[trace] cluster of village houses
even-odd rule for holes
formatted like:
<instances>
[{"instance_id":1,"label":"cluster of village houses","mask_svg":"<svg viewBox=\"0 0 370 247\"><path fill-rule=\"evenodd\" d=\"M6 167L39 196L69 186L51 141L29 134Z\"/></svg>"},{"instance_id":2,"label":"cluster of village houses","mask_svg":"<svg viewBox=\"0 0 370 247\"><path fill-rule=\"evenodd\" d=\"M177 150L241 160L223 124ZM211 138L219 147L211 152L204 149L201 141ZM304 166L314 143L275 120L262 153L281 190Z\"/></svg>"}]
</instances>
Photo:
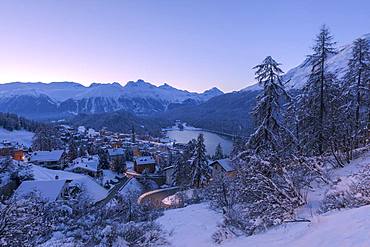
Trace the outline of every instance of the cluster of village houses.
<instances>
[{"instance_id":1,"label":"cluster of village houses","mask_svg":"<svg viewBox=\"0 0 370 247\"><path fill-rule=\"evenodd\" d=\"M61 134L61 138L66 143L72 138L77 141L79 146L90 147L98 147L105 152L109 165L108 169L102 169L100 162L100 158L98 154L88 154L88 153L71 161L66 162L66 157L68 153L68 144L65 149L45 151L32 151L31 148L22 146L12 142L3 140L0 144L0 156L11 155L14 161L33 165L34 169L39 169L37 173L48 174L47 178L37 179L38 175L34 180L24 181L18 186L14 194L19 196L36 190L49 200L56 200L64 196L67 192L70 193L72 184L79 184L74 181L85 181L84 186L93 186L87 190L98 190L105 189L107 192L97 197L95 201L103 200L109 193L109 189L111 189L122 180L133 177L139 180L143 178L152 179L159 188L168 187L174 184L174 176L175 168L172 161L183 152L184 144L175 144L173 141L166 138L160 139L146 136L133 139L132 134L115 133L104 129L97 131L82 126L75 128L65 125L60 125L59 130ZM233 174L235 170L229 159L223 159L210 162L214 174L219 173ZM113 170L113 164L117 167L117 160L119 166L123 166L117 171ZM127 158L128 150L130 150L131 157ZM77 177L71 173L82 175ZM96 191L92 191L92 194L96 193ZM103 187L98 189L97 186Z\"/></svg>"}]
</instances>

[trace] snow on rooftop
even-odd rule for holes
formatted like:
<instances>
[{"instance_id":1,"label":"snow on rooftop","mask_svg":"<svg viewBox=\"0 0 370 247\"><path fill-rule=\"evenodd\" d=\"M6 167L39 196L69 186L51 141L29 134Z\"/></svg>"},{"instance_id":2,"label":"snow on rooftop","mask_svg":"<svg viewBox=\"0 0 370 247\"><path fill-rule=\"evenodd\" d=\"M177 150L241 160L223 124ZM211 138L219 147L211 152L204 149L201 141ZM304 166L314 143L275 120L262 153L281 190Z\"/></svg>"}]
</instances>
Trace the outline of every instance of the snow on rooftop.
<instances>
[{"instance_id":1,"label":"snow on rooftop","mask_svg":"<svg viewBox=\"0 0 370 247\"><path fill-rule=\"evenodd\" d=\"M124 155L125 151L123 148L110 148L112 149L108 149L108 153L110 157L111 156Z\"/></svg>"},{"instance_id":2,"label":"snow on rooftop","mask_svg":"<svg viewBox=\"0 0 370 247\"><path fill-rule=\"evenodd\" d=\"M32 169L35 180L41 180L43 181L56 180L56 175L59 180L72 180L71 185L78 185L83 187L86 191L93 201L99 201L105 198L108 194L107 190L97 183L91 178L88 176L81 174L59 170L53 170L38 166L32 164Z\"/></svg>"},{"instance_id":3,"label":"snow on rooftop","mask_svg":"<svg viewBox=\"0 0 370 247\"><path fill-rule=\"evenodd\" d=\"M143 165L156 163L153 157L149 156L142 156L144 157L139 157L135 159L137 165Z\"/></svg>"},{"instance_id":4,"label":"snow on rooftop","mask_svg":"<svg viewBox=\"0 0 370 247\"><path fill-rule=\"evenodd\" d=\"M83 134L84 132L85 134L86 128L83 126L79 126L78 128L78 132Z\"/></svg>"},{"instance_id":5,"label":"snow on rooftop","mask_svg":"<svg viewBox=\"0 0 370 247\"><path fill-rule=\"evenodd\" d=\"M100 133L91 128L89 128L87 132L87 136L90 137L95 137L100 135Z\"/></svg>"},{"instance_id":6,"label":"snow on rooftop","mask_svg":"<svg viewBox=\"0 0 370 247\"><path fill-rule=\"evenodd\" d=\"M217 162L219 163L226 172L230 172L235 170L235 168L231 161L231 160L226 158L226 159L217 160L212 163L211 165Z\"/></svg>"},{"instance_id":7,"label":"snow on rooftop","mask_svg":"<svg viewBox=\"0 0 370 247\"><path fill-rule=\"evenodd\" d=\"M15 194L16 197L23 197L28 195L33 192L38 194L40 197L49 201L54 201L58 199L58 198L61 194L64 188L66 181L67 180L54 180L42 181L33 180L29 181L23 181L16 191Z\"/></svg>"},{"instance_id":8,"label":"snow on rooftop","mask_svg":"<svg viewBox=\"0 0 370 247\"><path fill-rule=\"evenodd\" d=\"M37 162L54 161L59 161L61 158L64 152L64 150L54 150L50 151L36 151L32 153L30 158L30 162L39 161Z\"/></svg>"},{"instance_id":9,"label":"snow on rooftop","mask_svg":"<svg viewBox=\"0 0 370 247\"><path fill-rule=\"evenodd\" d=\"M71 167L67 169L71 171L77 168L79 168L87 170L94 172L97 172L99 163L99 156L97 155L92 155L94 156L84 157L80 157L73 160Z\"/></svg>"}]
</instances>

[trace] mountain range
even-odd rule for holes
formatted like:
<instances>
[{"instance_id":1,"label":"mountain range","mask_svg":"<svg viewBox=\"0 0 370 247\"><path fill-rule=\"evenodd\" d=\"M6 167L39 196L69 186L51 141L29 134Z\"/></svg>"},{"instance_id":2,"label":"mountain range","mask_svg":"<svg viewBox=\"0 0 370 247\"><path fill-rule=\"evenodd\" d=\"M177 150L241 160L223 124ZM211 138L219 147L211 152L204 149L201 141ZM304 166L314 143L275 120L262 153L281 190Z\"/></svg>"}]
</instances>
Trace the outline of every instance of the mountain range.
<instances>
[{"instance_id":1,"label":"mountain range","mask_svg":"<svg viewBox=\"0 0 370 247\"><path fill-rule=\"evenodd\" d=\"M33 118L55 118L83 113L97 113L112 112L122 110L128 111L140 115L146 115L157 112L165 111L170 104L180 104L187 101L191 101L197 104L204 102L213 97L224 94L220 89L213 88L202 93L189 92L184 90L180 90L165 84L158 87L142 80L135 81L137 82L130 81L124 86L118 83L104 84L94 83L87 87L75 82L29 83L14 82L12 83L0 84L0 111L5 112L11 112L26 116Z\"/></svg>"},{"instance_id":2,"label":"mountain range","mask_svg":"<svg viewBox=\"0 0 370 247\"><path fill-rule=\"evenodd\" d=\"M35 119L56 119L84 114L83 119L92 121L94 115L87 117L87 115L95 114L100 117L105 116L110 113L121 112L127 112L130 118L139 117L145 117L145 124L151 123L147 118L154 117L156 121L160 118L165 123L179 119L185 121L194 126L203 128L231 133L248 132L252 129L253 124L249 114L255 103L255 98L261 88L257 83L239 91L225 94L217 88L213 88L202 93L196 93L174 88L167 84L156 86L142 80L128 82L124 87L118 83L104 84L94 83L87 87L75 82L29 83L23 83L19 82L0 84L0 112L10 112ZM285 87L289 90L300 90L306 84L311 68L305 59L299 66L291 69L283 75L283 79L286 83ZM340 47L337 54L333 55L328 59L327 68L341 78L345 72L351 55L353 43ZM370 41L370 33L361 37ZM97 121L102 124L109 125L107 122ZM109 117L110 121L114 121L114 117ZM139 124L142 120L134 120ZM117 117L117 113L112 115ZM115 125L116 129L120 127Z\"/></svg>"}]
</instances>

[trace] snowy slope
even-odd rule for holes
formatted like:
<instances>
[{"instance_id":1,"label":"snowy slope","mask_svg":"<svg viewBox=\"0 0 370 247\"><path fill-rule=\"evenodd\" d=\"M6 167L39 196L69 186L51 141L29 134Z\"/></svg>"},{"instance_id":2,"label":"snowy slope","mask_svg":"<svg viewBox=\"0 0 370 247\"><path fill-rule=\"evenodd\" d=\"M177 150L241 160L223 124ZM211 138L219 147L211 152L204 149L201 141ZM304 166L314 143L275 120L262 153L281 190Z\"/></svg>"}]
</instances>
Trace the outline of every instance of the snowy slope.
<instances>
[{"instance_id":1,"label":"snowy slope","mask_svg":"<svg viewBox=\"0 0 370 247\"><path fill-rule=\"evenodd\" d=\"M339 48L337 54L330 57L327 62L327 66L328 70L336 74L340 79L345 73L347 68L348 62L351 56L352 52L353 44L347 44ZM285 85L287 89L301 89L305 84L307 80L311 70L311 66L307 65L306 60L298 66L289 70L283 77L284 81L290 81ZM261 89L261 87L256 84L254 84L242 90L253 91ZM370 33L362 36L361 38L367 39L370 44Z\"/></svg>"},{"instance_id":2,"label":"snowy slope","mask_svg":"<svg viewBox=\"0 0 370 247\"><path fill-rule=\"evenodd\" d=\"M307 194L307 203L303 207L298 209L296 213L297 213L297 218L308 218L312 216L312 214L318 214L319 209L322 202L326 194L330 189L331 184L327 184L315 182L311 184L312 188ZM359 172L366 166L369 166L370 162L370 151L367 151L358 158L351 161L351 163L342 168L331 170L329 175L331 182L335 181L340 180L344 181L346 177L350 176Z\"/></svg>"},{"instance_id":3,"label":"snowy slope","mask_svg":"<svg viewBox=\"0 0 370 247\"><path fill-rule=\"evenodd\" d=\"M0 142L5 141L3 140L9 141L13 143L17 143L26 147L30 147L32 145L32 141L34 134L35 133L24 130L19 130L9 131L3 128L0 128Z\"/></svg>"},{"instance_id":4,"label":"snowy slope","mask_svg":"<svg viewBox=\"0 0 370 247\"><path fill-rule=\"evenodd\" d=\"M14 82L12 83L0 84L0 97L7 97L7 98L19 95L25 95L37 97L41 95L45 95L52 99L52 100L56 102L65 100L74 95L81 93L85 90L85 87L77 83L71 82L63 82L41 83L42 82L34 83L28 83Z\"/></svg>"},{"instance_id":5,"label":"snowy slope","mask_svg":"<svg viewBox=\"0 0 370 247\"><path fill-rule=\"evenodd\" d=\"M220 245L216 244L212 241L212 236L218 229L219 224L222 222L222 214L210 209L208 203L195 204L184 208L174 209L165 211L164 215L157 220L163 227L167 231L172 233L169 240L172 245L178 247L189 247L193 246L206 247L218 246L223 247L242 247L249 246L262 247L266 246L281 247L286 247L303 246L312 247L331 246L335 247L340 246L352 247L363 246L370 246L370 205L358 208L336 211L332 211L325 214L319 214L317 211L321 204L325 194L330 189L330 185L324 184L313 184L312 189L307 196L308 204L297 210L297 218L306 218L312 222L286 223L268 230L266 232L247 237L242 236L227 240ZM359 157L343 168L331 170L330 177L332 181L339 179L345 181L344 177L357 173L365 167L370 165L370 151L366 151Z\"/></svg>"},{"instance_id":6,"label":"snowy slope","mask_svg":"<svg viewBox=\"0 0 370 247\"><path fill-rule=\"evenodd\" d=\"M188 206L184 208L169 210L165 212L164 216L160 217L157 221L163 226L165 230L172 233L169 240L172 245L176 247L211 247L215 246L226 247L243 247L247 246L262 247L293 247L297 246L318 247L325 246L330 247L345 246L347 247L370 246L370 206L336 212L314 217L311 223L289 223L282 225L263 233L248 237L239 237L225 241L222 245L213 243L212 238L212 234L217 231L217 225L222 221L222 215L208 208L208 204L203 203Z\"/></svg>"},{"instance_id":7,"label":"snowy slope","mask_svg":"<svg viewBox=\"0 0 370 247\"><path fill-rule=\"evenodd\" d=\"M164 215L157 220L158 223L162 225L165 230L173 233L170 237L169 241L176 247L190 247L195 246L200 247L217 246L212 243L211 235L217 230L217 224L221 222L222 216L209 208L207 203L193 205L183 208L169 210L165 211Z\"/></svg>"}]
</instances>

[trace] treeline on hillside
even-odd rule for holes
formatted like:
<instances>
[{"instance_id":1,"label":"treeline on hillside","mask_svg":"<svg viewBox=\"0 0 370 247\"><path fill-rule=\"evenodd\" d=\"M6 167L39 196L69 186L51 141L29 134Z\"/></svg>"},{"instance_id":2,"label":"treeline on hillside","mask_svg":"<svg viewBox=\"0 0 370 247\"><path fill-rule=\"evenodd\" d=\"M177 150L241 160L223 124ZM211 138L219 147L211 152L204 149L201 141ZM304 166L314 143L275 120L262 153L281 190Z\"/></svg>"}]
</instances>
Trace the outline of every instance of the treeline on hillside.
<instances>
[{"instance_id":1,"label":"treeline on hillside","mask_svg":"<svg viewBox=\"0 0 370 247\"><path fill-rule=\"evenodd\" d=\"M229 93L212 98L205 102L198 105L188 105L184 104L171 108L164 112L157 114L157 117L172 122L179 120L186 122L195 127L216 131L239 136L248 136L253 132L254 124L252 117L250 114L256 103L256 96L260 91L241 91L237 92Z\"/></svg>"},{"instance_id":2,"label":"treeline on hillside","mask_svg":"<svg viewBox=\"0 0 370 247\"><path fill-rule=\"evenodd\" d=\"M161 133L161 129L172 124L169 120L164 120L153 117L147 117L135 116L134 114L124 111L119 111L111 113L87 114L79 114L69 121L75 126L83 125L84 126L93 128L98 130L104 127L112 131L119 132L130 133L134 127L136 134L149 134L153 136L159 136Z\"/></svg>"},{"instance_id":3,"label":"treeline on hillside","mask_svg":"<svg viewBox=\"0 0 370 247\"><path fill-rule=\"evenodd\" d=\"M17 114L8 113L4 113L0 112L0 127L10 131L23 129L28 131L35 132L39 127L44 125L44 124L15 115Z\"/></svg>"}]
</instances>

